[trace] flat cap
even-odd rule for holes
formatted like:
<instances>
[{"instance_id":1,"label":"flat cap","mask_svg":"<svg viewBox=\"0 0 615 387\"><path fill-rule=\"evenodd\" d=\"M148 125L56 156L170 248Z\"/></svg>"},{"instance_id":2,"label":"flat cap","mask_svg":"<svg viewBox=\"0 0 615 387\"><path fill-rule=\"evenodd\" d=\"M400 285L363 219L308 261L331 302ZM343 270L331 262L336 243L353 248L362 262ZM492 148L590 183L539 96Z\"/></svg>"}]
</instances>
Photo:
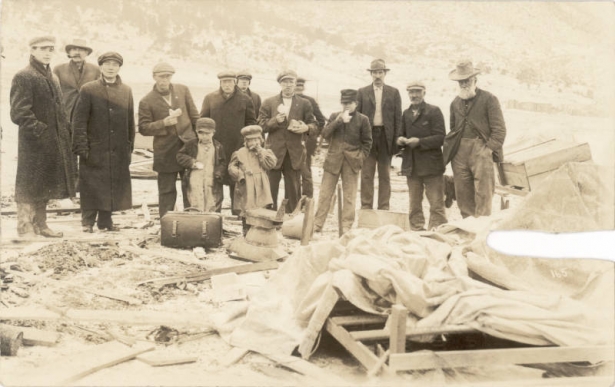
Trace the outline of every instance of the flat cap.
<instances>
[{"instance_id":1,"label":"flat cap","mask_svg":"<svg viewBox=\"0 0 615 387\"><path fill-rule=\"evenodd\" d=\"M277 77L277 81L279 84L282 80L287 79L297 79L298 77L296 72L292 70L284 70L280 72Z\"/></svg>"},{"instance_id":2,"label":"flat cap","mask_svg":"<svg viewBox=\"0 0 615 387\"><path fill-rule=\"evenodd\" d=\"M242 70L237 73L237 79L246 79L251 80L252 78L252 77L251 73L247 70Z\"/></svg>"},{"instance_id":3,"label":"flat cap","mask_svg":"<svg viewBox=\"0 0 615 387\"><path fill-rule=\"evenodd\" d=\"M169 64L164 62L160 62L154 66L152 72L153 74L160 73L169 73L173 74L175 73L175 69Z\"/></svg>"},{"instance_id":4,"label":"flat cap","mask_svg":"<svg viewBox=\"0 0 615 387\"><path fill-rule=\"evenodd\" d=\"M227 71L223 71L217 74L218 79L222 80L223 79L231 78L235 79L237 76L235 72L226 70Z\"/></svg>"},{"instance_id":5,"label":"flat cap","mask_svg":"<svg viewBox=\"0 0 615 387\"><path fill-rule=\"evenodd\" d=\"M358 100L358 91L354 89L345 89L341 90L341 103L343 103L354 102Z\"/></svg>"},{"instance_id":6,"label":"flat cap","mask_svg":"<svg viewBox=\"0 0 615 387\"><path fill-rule=\"evenodd\" d=\"M250 125L241 129L241 135L245 138L262 138L262 128L258 125Z\"/></svg>"},{"instance_id":7,"label":"flat cap","mask_svg":"<svg viewBox=\"0 0 615 387\"><path fill-rule=\"evenodd\" d=\"M41 36L33 38L28 43L30 47L39 46L37 47L55 46L56 42L56 38L53 36Z\"/></svg>"},{"instance_id":8,"label":"flat cap","mask_svg":"<svg viewBox=\"0 0 615 387\"><path fill-rule=\"evenodd\" d=\"M406 89L407 91L415 89L419 89L426 90L426 86L425 85L422 81L418 80L414 80L414 81L408 83L406 87Z\"/></svg>"},{"instance_id":9,"label":"flat cap","mask_svg":"<svg viewBox=\"0 0 615 387\"><path fill-rule=\"evenodd\" d=\"M98 57L98 64L101 65L105 62L111 60L118 62L121 67L123 64L123 58L119 53L110 51L105 53L104 53Z\"/></svg>"},{"instance_id":10,"label":"flat cap","mask_svg":"<svg viewBox=\"0 0 615 387\"><path fill-rule=\"evenodd\" d=\"M304 85L306 83L306 79L302 77L298 77L296 80L296 84L299 85Z\"/></svg>"},{"instance_id":11,"label":"flat cap","mask_svg":"<svg viewBox=\"0 0 615 387\"><path fill-rule=\"evenodd\" d=\"M196 124L196 131L198 132L203 131L207 132L208 131L215 131L215 127L216 125L214 120L210 118L204 117L206 118L201 118L197 119Z\"/></svg>"}]
</instances>

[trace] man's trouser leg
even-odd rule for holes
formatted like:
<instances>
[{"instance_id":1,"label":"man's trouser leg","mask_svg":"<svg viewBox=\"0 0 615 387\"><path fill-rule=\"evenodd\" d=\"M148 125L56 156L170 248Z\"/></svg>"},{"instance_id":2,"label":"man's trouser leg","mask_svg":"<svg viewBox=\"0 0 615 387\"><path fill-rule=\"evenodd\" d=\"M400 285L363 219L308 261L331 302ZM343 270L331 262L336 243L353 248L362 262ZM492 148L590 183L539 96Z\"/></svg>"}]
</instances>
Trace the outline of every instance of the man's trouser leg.
<instances>
[{"instance_id":1,"label":"man's trouser leg","mask_svg":"<svg viewBox=\"0 0 615 387\"><path fill-rule=\"evenodd\" d=\"M272 197L272 203L273 201L272 209L277 211L278 207L278 202L279 184L281 179L282 173L282 168L278 169L273 169L269 170L268 175L270 183L270 189Z\"/></svg>"},{"instance_id":2,"label":"man's trouser leg","mask_svg":"<svg viewBox=\"0 0 615 387\"><path fill-rule=\"evenodd\" d=\"M342 218L342 225L343 233L351 229L355 220L356 204L356 200L358 185L359 172L354 172L346 159L344 159L341 171L343 197Z\"/></svg>"},{"instance_id":3,"label":"man's trouser leg","mask_svg":"<svg viewBox=\"0 0 615 387\"><path fill-rule=\"evenodd\" d=\"M47 229L48 227L46 222L47 218L46 208L49 201L43 201L41 202L35 202L35 210L33 222L34 227L36 232L42 230Z\"/></svg>"},{"instance_id":4,"label":"man's trouser leg","mask_svg":"<svg viewBox=\"0 0 615 387\"><path fill-rule=\"evenodd\" d=\"M235 199L234 195L235 189L235 182L231 182L229 185L229 193L231 197L231 209L232 215L240 215L242 211L238 209L234 209L234 203ZM221 208L221 202L220 205L220 209L216 211L220 212Z\"/></svg>"},{"instance_id":5,"label":"man's trouser leg","mask_svg":"<svg viewBox=\"0 0 615 387\"><path fill-rule=\"evenodd\" d=\"M330 209L331 201L335 191L337 182L339 178L340 174L334 174L324 170L318 197L318 204L315 216L314 225L315 229L319 231L323 227Z\"/></svg>"},{"instance_id":6,"label":"man's trouser leg","mask_svg":"<svg viewBox=\"0 0 615 387\"><path fill-rule=\"evenodd\" d=\"M299 195L304 195L310 198L314 197L313 196L313 180L311 167L312 161L312 155L308 150L307 154L306 161L302 166L301 171L301 187Z\"/></svg>"},{"instance_id":7,"label":"man's trouser leg","mask_svg":"<svg viewBox=\"0 0 615 387\"><path fill-rule=\"evenodd\" d=\"M473 154L476 156L472 159L471 168L474 177L475 205L475 217L491 215L492 205L492 200L495 188L495 178L494 165L491 152L482 140L475 142Z\"/></svg>"},{"instance_id":8,"label":"man's trouser leg","mask_svg":"<svg viewBox=\"0 0 615 387\"><path fill-rule=\"evenodd\" d=\"M479 139L468 139L462 138L458 150L451 163L455 188L455 193L459 209L463 218L475 215L475 191L474 176L471 167L471 163L474 156L473 151L475 142L480 141Z\"/></svg>"},{"instance_id":9,"label":"man's trouser leg","mask_svg":"<svg viewBox=\"0 0 615 387\"><path fill-rule=\"evenodd\" d=\"M424 194L423 179L424 178L407 176L407 183L409 191L409 221L411 230L415 231L424 230L425 224L425 220L422 207L422 203Z\"/></svg>"},{"instance_id":10,"label":"man's trouser leg","mask_svg":"<svg viewBox=\"0 0 615 387\"><path fill-rule=\"evenodd\" d=\"M96 223L96 219L98 212L97 210L83 210L82 208L82 226L92 226Z\"/></svg>"},{"instance_id":11,"label":"man's trouser leg","mask_svg":"<svg viewBox=\"0 0 615 387\"><path fill-rule=\"evenodd\" d=\"M284 160L282 164L282 171L284 175L285 192L285 196L288 200L286 207L286 213L292 213L297 205L299 200L300 190L300 170L293 169L292 164L289 153L287 153Z\"/></svg>"},{"instance_id":12,"label":"man's trouser leg","mask_svg":"<svg viewBox=\"0 0 615 387\"><path fill-rule=\"evenodd\" d=\"M34 226L33 222L35 217L35 213L36 203L29 203L17 202L17 230L19 235L34 233Z\"/></svg>"},{"instance_id":13,"label":"man's trouser leg","mask_svg":"<svg viewBox=\"0 0 615 387\"><path fill-rule=\"evenodd\" d=\"M374 182L376 167L378 160L378 147L376 144L377 138L375 138L369 154L364 161L361 170L361 209L373 209L374 187ZM378 136L374 131L373 136Z\"/></svg>"},{"instance_id":14,"label":"man's trouser leg","mask_svg":"<svg viewBox=\"0 0 615 387\"><path fill-rule=\"evenodd\" d=\"M169 173L158 173L157 181L158 185L159 199L159 214L161 219L168 211L173 211L175 207L177 196L176 184L178 172L171 172ZM186 198L184 191L184 198Z\"/></svg>"},{"instance_id":15,"label":"man's trouser leg","mask_svg":"<svg viewBox=\"0 0 615 387\"><path fill-rule=\"evenodd\" d=\"M111 217L112 213L113 212L109 211L98 210L97 228L101 229L108 228L112 228L113 226L112 218Z\"/></svg>"},{"instance_id":16,"label":"man's trouser leg","mask_svg":"<svg viewBox=\"0 0 615 387\"><path fill-rule=\"evenodd\" d=\"M383 129L379 137L378 156L378 178L379 182L378 193L378 210L389 210L390 206L391 186L390 180L391 166L391 156L388 148L385 134Z\"/></svg>"},{"instance_id":17,"label":"man's trouser leg","mask_svg":"<svg viewBox=\"0 0 615 387\"><path fill-rule=\"evenodd\" d=\"M434 176L429 176L423 177L423 182L425 189L425 193L430 206L429 224L428 229L431 230L439 225L447 223L446 214L444 204L444 175L436 175Z\"/></svg>"}]
</instances>

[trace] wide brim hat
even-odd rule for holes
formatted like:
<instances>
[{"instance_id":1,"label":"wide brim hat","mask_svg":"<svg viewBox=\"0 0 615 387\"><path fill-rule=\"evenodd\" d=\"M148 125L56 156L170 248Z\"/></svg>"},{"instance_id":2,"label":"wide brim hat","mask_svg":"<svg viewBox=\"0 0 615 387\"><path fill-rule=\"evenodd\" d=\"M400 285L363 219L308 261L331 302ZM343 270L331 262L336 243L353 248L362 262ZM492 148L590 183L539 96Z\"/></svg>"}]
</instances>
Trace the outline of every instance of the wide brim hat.
<instances>
[{"instance_id":1,"label":"wide brim hat","mask_svg":"<svg viewBox=\"0 0 615 387\"><path fill-rule=\"evenodd\" d=\"M367 71L390 71L390 69L386 67L385 62L384 60L380 59L376 59L371 62L370 67Z\"/></svg>"},{"instance_id":2,"label":"wide brim hat","mask_svg":"<svg viewBox=\"0 0 615 387\"><path fill-rule=\"evenodd\" d=\"M92 47L87 46L87 42L85 40L81 39L73 39L72 43L66 45L65 48L66 53L68 54L71 49L76 48L80 48L84 49L88 52L87 55L90 55L93 51Z\"/></svg>"},{"instance_id":3,"label":"wide brim hat","mask_svg":"<svg viewBox=\"0 0 615 387\"><path fill-rule=\"evenodd\" d=\"M462 60L457 64L456 68L449 73L449 79L454 81L458 81L465 80L480 73L480 69L474 67L471 61L467 60Z\"/></svg>"}]
</instances>

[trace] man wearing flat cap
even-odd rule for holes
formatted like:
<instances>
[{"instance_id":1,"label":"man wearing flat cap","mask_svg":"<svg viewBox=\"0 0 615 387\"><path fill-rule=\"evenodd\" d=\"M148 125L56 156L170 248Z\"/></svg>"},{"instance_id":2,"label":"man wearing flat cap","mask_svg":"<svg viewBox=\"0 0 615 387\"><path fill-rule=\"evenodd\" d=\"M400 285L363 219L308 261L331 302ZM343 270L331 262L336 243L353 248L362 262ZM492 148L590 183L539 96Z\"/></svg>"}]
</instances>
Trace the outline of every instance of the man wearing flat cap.
<instances>
[{"instance_id":1,"label":"man wearing flat cap","mask_svg":"<svg viewBox=\"0 0 615 387\"><path fill-rule=\"evenodd\" d=\"M289 213L293 211L299 202L300 190L300 171L306 160L306 152L303 142L305 137L316 136L318 131L317 122L314 116L312 107L309 101L295 94L295 90L297 75L294 70L285 70L279 73L277 80L281 87L281 93L265 100L262 105L259 116L259 124L268 135L266 142L267 147L273 151L277 159L277 165L269 171L269 176L274 209L277 209L277 203L280 181L283 173L285 196L288 200L285 211Z\"/></svg>"},{"instance_id":2,"label":"man wearing flat cap","mask_svg":"<svg viewBox=\"0 0 615 387\"><path fill-rule=\"evenodd\" d=\"M144 136L153 136L153 147L154 159L153 170L157 172L157 178L159 211L160 219L169 211L174 209L177 198L176 184L178 176L183 183L184 168L178 163L176 156L179 150L188 142L197 138L195 130L196 121L200 117L190 92L187 86L170 82L175 72L174 67L167 63L161 62L154 66L152 72L155 83L152 90L142 98L139 104L138 117L139 132ZM182 191L184 208L190 207L185 184L182 184Z\"/></svg>"},{"instance_id":3,"label":"man wearing flat cap","mask_svg":"<svg viewBox=\"0 0 615 387\"><path fill-rule=\"evenodd\" d=\"M240 90L249 96L252 100L254 105L255 117L257 120L261 104L261 99L260 95L252 91L250 88L252 76L250 72L246 70L243 70L237 73L237 85Z\"/></svg>"},{"instance_id":4,"label":"man wearing flat cap","mask_svg":"<svg viewBox=\"0 0 615 387\"><path fill-rule=\"evenodd\" d=\"M361 172L361 209L372 209L374 204L374 181L376 169L378 170L378 196L377 209L382 210L389 210L389 203L391 194L390 171L392 156L397 153L396 140L401 130L401 98L398 89L385 84L384 80L389 70L382 59L375 59L368 70L373 80L372 84L359 89L358 104L357 110L369 118L372 131L373 145Z\"/></svg>"},{"instance_id":5,"label":"man wearing flat cap","mask_svg":"<svg viewBox=\"0 0 615 387\"><path fill-rule=\"evenodd\" d=\"M240 132L243 127L250 125L256 124L256 119L253 101L251 97L243 93L237 86L236 74L231 71L224 71L217 74L221 86L218 90L208 94L204 98L200 114L201 117L205 117L212 118L216 124L216 131L214 138L222 144L225 152L225 159L229 160L234 152L243 146L243 138ZM223 180L225 185L228 185L231 198L231 208L233 208L235 183L226 174ZM222 207L222 199L219 200L216 211L220 212ZM233 215L239 215L238 211L232 210Z\"/></svg>"},{"instance_id":6,"label":"man wearing flat cap","mask_svg":"<svg viewBox=\"0 0 615 387\"><path fill-rule=\"evenodd\" d=\"M321 231L326 219L337 182L341 175L343 193L342 218L342 226L343 232L348 231L354 223L359 173L365 159L369 155L372 144L372 132L368 117L357 111L357 91L350 89L341 90L341 99L342 111L332 114L322 133L323 137L329 141L329 147L323 167L324 171L318 201L314 225L316 233Z\"/></svg>"},{"instance_id":7,"label":"man wearing flat cap","mask_svg":"<svg viewBox=\"0 0 615 387\"><path fill-rule=\"evenodd\" d=\"M112 212L126 210L132 207L131 179L129 169L134 143L135 131L133 98L131 88L122 82L118 74L123 63L123 57L115 52L106 52L97 58L103 76L97 80L89 82L82 86L74 113L73 126L73 151L80 156L80 165L79 172L83 231L91 233L95 222L99 230L117 231L118 227L113 224L111 216Z\"/></svg>"},{"instance_id":8,"label":"man wearing flat cap","mask_svg":"<svg viewBox=\"0 0 615 387\"><path fill-rule=\"evenodd\" d=\"M62 100L61 88L57 77L52 72L49 65L54 54L56 41L54 37L44 36L29 40L30 54L29 65L17 73L12 80L10 95L10 114L12 122L18 126L18 155L15 191L15 200L17 207L18 235L31 238L37 234L47 237L61 237L62 233L52 231L46 224L46 208L50 199L74 198L75 194L75 176L73 160L71 152L71 134L68 120Z\"/></svg>"},{"instance_id":9,"label":"man wearing flat cap","mask_svg":"<svg viewBox=\"0 0 615 387\"><path fill-rule=\"evenodd\" d=\"M313 183L311 167L312 163L312 158L316 150L318 143L318 136L322 131L326 122L326 119L322 113L316 100L313 98L304 94L306 79L298 76L296 83L295 94L309 101L312 107L314 115L318 124L318 129L316 135L307 137L305 142L306 150L306 161L301 170L301 195L305 195L311 199L313 196Z\"/></svg>"},{"instance_id":10,"label":"man wearing flat cap","mask_svg":"<svg viewBox=\"0 0 615 387\"><path fill-rule=\"evenodd\" d=\"M427 196L430 207L429 230L447 222L444 206L444 166L441 148L445 137L445 126L443 114L437 106L427 104L424 100L426 92L425 84L421 81L412 81L406 86L411 104L402 114L402 131L396 141L398 146L402 149L402 160L401 174L407 178L410 204L409 221L411 229L415 231L425 230L425 219L422 206L423 196Z\"/></svg>"},{"instance_id":11,"label":"man wearing flat cap","mask_svg":"<svg viewBox=\"0 0 615 387\"><path fill-rule=\"evenodd\" d=\"M443 149L445 166L450 161L452 167L456 198L462 217L475 216L475 217L491 215L492 199L495 188L495 182L494 163L503 161L502 147L506 136L506 128L501 108L497 97L487 91L477 88L477 75L481 72L468 60L461 60L449 74L450 79L459 83L459 92L457 97L452 101L450 109L450 131L446 136Z\"/></svg>"}]
</instances>

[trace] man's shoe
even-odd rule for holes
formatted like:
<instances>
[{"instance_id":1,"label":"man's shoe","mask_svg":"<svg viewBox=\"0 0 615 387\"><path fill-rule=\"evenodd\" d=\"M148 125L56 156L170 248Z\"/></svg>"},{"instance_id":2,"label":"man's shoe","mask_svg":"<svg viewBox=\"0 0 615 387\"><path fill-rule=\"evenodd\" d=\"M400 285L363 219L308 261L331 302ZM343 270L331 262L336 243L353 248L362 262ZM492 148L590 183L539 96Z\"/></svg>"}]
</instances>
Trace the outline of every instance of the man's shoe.
<instances>
[{"instance_id":1,"label":"man's shoe","mask_svg":"<svg viewBox=\"0 0 615 387\"><path fill-rule=\"evenodd\" d=\"M45 237L52 238L59 238L63 237L63 233L61 232L56 232L52 230L48 227L44 227L44 228L39 229L39 234Z\"/></svg>"},{"instance_id":2,"label":"man's shoe","mask_svg":"<svg viewBox=\"0 0 615 387\"><path fill-rule=\"evenodd\" d=\"M84 226L82 227L82 231L88 233L94 233L93 226L89 225L90 226Z\"/></svg>"},{"instance_id":3,"label":"man's shoe","mask_svg":"<svg viewBox=\"0 0 615 387\"><path fill-rule=\"evenodd\" d=\"M112 225L110 226L106 226L102 227L98 226L99 230L106 231L116 232L120 231L120 228L116 225Z\"/></svg>"}]
</instances>

